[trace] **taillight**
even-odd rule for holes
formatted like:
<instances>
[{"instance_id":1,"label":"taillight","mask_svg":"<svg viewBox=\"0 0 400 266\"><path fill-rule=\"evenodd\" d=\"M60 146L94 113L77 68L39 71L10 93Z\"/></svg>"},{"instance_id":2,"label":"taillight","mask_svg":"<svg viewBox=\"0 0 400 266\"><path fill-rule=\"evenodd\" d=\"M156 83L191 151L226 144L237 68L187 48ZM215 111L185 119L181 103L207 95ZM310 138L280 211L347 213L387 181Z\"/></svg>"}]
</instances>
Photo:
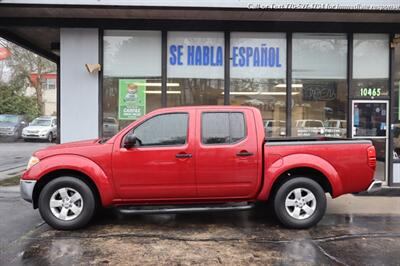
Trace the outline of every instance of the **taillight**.
<instances>
[{"instance_id":1,"label":"taillight","mask_svg":"<svg viewBox=\"0 0 400 266\"><path fill-rule=\"evenodd\" d=\"M372 146L368 148L367 151L368 162L368 166L374 170L376 169L376 151L374 146Z\"/></svg>"}]
</instances>

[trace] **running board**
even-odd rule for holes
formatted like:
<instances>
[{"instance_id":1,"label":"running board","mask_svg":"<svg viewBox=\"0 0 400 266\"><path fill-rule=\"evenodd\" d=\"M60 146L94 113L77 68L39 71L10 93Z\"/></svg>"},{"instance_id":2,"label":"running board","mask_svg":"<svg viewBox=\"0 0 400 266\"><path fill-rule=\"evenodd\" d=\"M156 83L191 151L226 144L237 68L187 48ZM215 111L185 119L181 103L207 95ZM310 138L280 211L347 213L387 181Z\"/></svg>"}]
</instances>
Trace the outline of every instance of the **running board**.
<instances>
[{"instance_id":1,"label":"running board","mask_svg":"<svg viewBox=\"0 0 400 266\"><path fill-rule=\"evenodd\" d=\"M235 211L243 211L253 209L255 206L255 204L247 204L245 205L189 205L193 207L184 206L180 207L181 206L147 206L149 205L143 206L137 206L119 207L118 209L120 213L127 214L172 214L183 213L206 212L212 212Z\"/></svg>"}]
</instances>

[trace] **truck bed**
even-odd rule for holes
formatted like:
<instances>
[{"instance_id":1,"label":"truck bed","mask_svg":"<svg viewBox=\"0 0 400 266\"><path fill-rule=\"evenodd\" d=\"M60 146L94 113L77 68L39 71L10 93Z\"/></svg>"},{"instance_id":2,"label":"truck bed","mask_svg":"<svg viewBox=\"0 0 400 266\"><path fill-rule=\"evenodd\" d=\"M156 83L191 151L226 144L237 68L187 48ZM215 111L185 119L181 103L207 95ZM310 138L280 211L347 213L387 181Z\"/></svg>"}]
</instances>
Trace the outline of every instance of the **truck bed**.
<instances>
[{"instance_id":1,"label":"truck bed","mask_svg":"<svg viewBox=\"0 0 400 266\"><path fill-rule=\"evenodd\" d=\"M290 137L284 138L280 137L270 138L272 137L265 138L265 143L269 145L304 145L302 144L312 145L314 141L319 143L317 144L324 144L320 142L327 142L331 145L334 141L336 145L341 143L345 144L356 143L372 143L371 141L362 139L337 138L320 136L322 137Z\"/></svg>"},{"instance_id":2,"label":"truck bed","mask_svg":"<svg viewBox=\"0 0 400 266\"><path fill-rule=\"evenodd\" d=\"M336 181L332 195L336 197L346 193L354 193L360 191L366 190L372 181L375 169L368 166L368 161L367 150L372 144L371 140L343 139L320 137L314 138L267 138L264 145L264 156L266 173L264 178L268 179L272 176L280 175L285 172L285 169L292 169L297 167L315 169L325 176L330 176L332 180L330 180L331 184Z\"/></svg>"}]
</instances>

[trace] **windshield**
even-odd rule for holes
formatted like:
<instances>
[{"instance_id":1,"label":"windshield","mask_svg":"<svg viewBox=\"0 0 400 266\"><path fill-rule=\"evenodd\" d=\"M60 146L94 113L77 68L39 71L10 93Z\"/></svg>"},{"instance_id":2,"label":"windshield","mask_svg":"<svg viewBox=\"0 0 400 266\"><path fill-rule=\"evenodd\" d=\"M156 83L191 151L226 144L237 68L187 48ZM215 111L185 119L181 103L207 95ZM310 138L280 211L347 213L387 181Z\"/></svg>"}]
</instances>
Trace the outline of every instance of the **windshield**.
<instances>
[{"instance_id":1,"label":"windshield","mask_svg":"<svg viewBox=\"0 0 400 266\"><path fill-rule=\"evenodd\" d=\"M0 122L15 123L19 122L18 121L18 116L16 115L0 115Z\"/></svg>"},{"instance_id":2,"label":"windshield","mask_svg":"<svg viewBox=\"0 0 400 266\"><path fill-rule=\"evenodd\" d=\"M337 127L337 122L335 121L326 121L325 123L325 127Z\"/></svg>"},{"instance_id":3,"label":"windshield","mask_svg":"<svg viewBox=\"0 0 400 266\"><path fill-rule=\"evenodd\" d=\"M316 121L306 121L305 126L306 127L323 127L322 122Z\"/></svg>"},{"instance_id":4,"label":"windshield","mask_svg":"<svg viewBox=\"0 0 400 266\"><path fill-rule=\"evenodd\" d=\"M50 126L51 122L51 120L45 119L34 119L31 124L33 126Z\"/></svg>"}]
</instances>

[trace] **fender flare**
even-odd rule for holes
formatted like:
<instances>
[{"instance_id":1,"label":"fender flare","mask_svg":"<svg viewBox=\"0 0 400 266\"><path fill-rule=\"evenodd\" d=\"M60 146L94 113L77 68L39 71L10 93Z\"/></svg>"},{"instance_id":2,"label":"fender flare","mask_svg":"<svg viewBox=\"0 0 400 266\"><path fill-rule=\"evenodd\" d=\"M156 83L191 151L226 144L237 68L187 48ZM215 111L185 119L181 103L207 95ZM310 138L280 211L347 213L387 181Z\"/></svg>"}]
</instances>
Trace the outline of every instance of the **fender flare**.
<instances>
[{"instance_id":1,"label":"fender flare","mask_svg":"<svg viewBox=\"0 0 400 266\"><path fill-rule=\"evenodd\" d=\"M83 156L71 154L64 154L62 155L55 155L41 159L39 163L35 165L24 174L24 178L33 179L39 182L42 177L53 172L63 170L72 170L84 174L94 183L98 190L102 206L107 206L111 204L114 198L114 194L113 183L110 177L109 178L101 167L93 161Z\"/></svg>"},{"instance_id":2,"label":"fender flare","mask_svg":"<svg viewBox=\"0 0 400 266\"><path fill-rule=\"evenodd\" d=\"M267 167L264 173L264 184L258 197L259 200L264 200L268 198L270 194L272 188L275 183L281 175L290 170L298 168L310 168L317 171L321 172L327 179L332 189L332 197L340 196L343 192L343 185L339 175L336 170L329 162L322 158L318 156L310 154L293 154L283 157L282 157L274 162L269 166L265 166Z\"/></svg>"}]
</instances>

